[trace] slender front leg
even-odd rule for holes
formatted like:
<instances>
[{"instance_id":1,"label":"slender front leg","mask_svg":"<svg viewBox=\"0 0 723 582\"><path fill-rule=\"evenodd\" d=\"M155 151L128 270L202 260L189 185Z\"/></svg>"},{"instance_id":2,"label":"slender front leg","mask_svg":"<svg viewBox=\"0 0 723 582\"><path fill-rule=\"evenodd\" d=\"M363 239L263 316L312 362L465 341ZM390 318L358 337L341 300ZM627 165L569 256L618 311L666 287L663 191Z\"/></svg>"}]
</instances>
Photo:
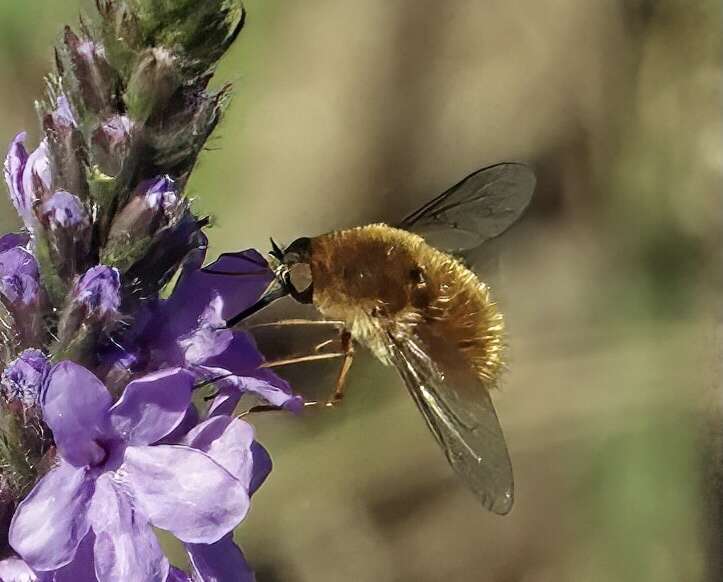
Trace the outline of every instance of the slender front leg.
<instances>
[{"instance_id":1,"label":"slender front leg","mask_svg":"<svg viewBox=\"0 0 723 582\"><path fill-rule=\"evenodd\" d=\"M340 339L342 348L343 361L339 371L335 385L335 390L329 399L325 401L320 401L306 402L304 406L309 407L318 406L331 407L342 404L347 377L353 361L354 350L352 338L351 334L347 329L342 330Z\"/></svg>"},{"instance_id":2,"label":"slender front leg","mask_svg":"<svg viewBox=\"0 0 723 582\"><path fill-rule=\"evenodd\" d=\"M344 359L338 375L335 387L335 391L332 400L335 401L340 401L343 399L347 376L353 362L354 350L351 333L343 329L341 337L342 349L344 353Z\"/></svg>"},{"instance_id":3,"label":"slender front leg","mask_svg":"<svg viewBox=\"0 0 723 582\"><path fill-rule=\"evenodd\" d=\"M318 406L331 407L341 404L343 400L347 377L353 361L354 348L351 333L343 329L339 338L342 350L328 353L318 353L329 341L314 347L314 353L263 363L262 367L269 368L292 364L338 357L344 357L336 380L334 392L327 401L312 401L303 403L305 407L314 407ZM240 414L241 418L252 413L275 411L283 410L281 407L270 405L262 405L254 407Z\"/></svg>"}]
</instances>

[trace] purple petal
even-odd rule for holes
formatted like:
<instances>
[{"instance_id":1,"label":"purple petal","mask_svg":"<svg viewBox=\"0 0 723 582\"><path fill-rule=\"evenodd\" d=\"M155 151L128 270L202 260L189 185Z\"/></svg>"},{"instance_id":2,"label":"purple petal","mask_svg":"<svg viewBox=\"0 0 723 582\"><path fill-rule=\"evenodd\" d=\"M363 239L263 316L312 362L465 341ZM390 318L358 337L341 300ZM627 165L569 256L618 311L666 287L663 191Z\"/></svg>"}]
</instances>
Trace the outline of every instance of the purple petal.
<instances>
[{"instance_id":1,"label":"purple petal","mask_svg":"<svg viewBox=\"0 0 723 582\"><path fill-rule=\"evenodd\" d=\"M274 406L279 406L296 413L300 412L303 408L303 398L293 394L288 383L272 372L267 369L259 369L251 375L245 376L237 377L239 387L242 392L251 392L261 397Z\"/></svg>"},{"instance_id":2,"label":"purple petal","mask_svg":"<svg viewBox=\"0 0 723 582\"><path fill-rule=\"evenodd\" d=\"M83 539L79 545L72 561L58 570L48 573L48 578L47 582L98 582L95 574L94 555L94 550L95 536L91 530Z\"/></svg>"},{"instance_id":3,"label":"purple petal","mask_svg":"<svg viewBox=\"0 0 723 582\"><path fill-rule=\"evenodd\" d=\"M248 375L238 376L234 375L228 376L229 371L223 368L212 368L204 366L196 368L207 378L224 378L218 381L220 388L209 409L208 416L231 415L236 407L243 393L252 393L262 398L272 405L281 407L294 413L298 413L303 410L304 402L303 397L293 394L288 383L268 369L259 369L249 372Z\"/></svg>"},{"instance_id":4,"label":"purple petal","mask_svg":"<svg viewBox=\"0 0 723 582\"><path fill-rule=\"evenodd\" d=\"M189 334L180 338L178 342L179 347L184 353L186 363L193 365L199 365L210 359L223 353L233 341L233 332L225 327L225 321L221 316L221 311L223 307L223 300L217 295L202 313L198 322L198 328Z\"/></svg>"},{"instance_id":5,"label":"purple petal","mask_svg":"<svg viewBox=\"0 0 723 582\"><path fill-rule=\"evenodd\" d=\"M61 94L57 99L55 109L51 114L55 125L60 125L68 127L75 127L76 125L75 119L66 96Z\"/></svg>"},{"instance_id":6,"label":"purple petal","mask_svg":"<svg viewBox=\"0 0 723 582\"><path fill-rule=\"evenodd\" d=\"M85 469L75 467L62 461L59 465L50 470L36 485L30 493L19 505L12 520L9 533L9 541L16 552L35 570L54 570L67 564L72 560L81 541L88 531L90 526L87 516L90 502L94 489L94 482L87 478Z\"/></svg>"},{"instance_id":7,"label":"purple petal","mask_svg":"<svg viewBox=\"0 0 723 582\"><path fill-rule=\"evenodd\" d=\"M183 419L191 400L191 393L195 377L188 371L176 368L150 374L130 383L119 400L111 409L111 422L117 433L131 445L141 445L150 444L159 440L171 432Z\"/></svg>"},{"instance_id":8,"label":"purple petal","mask_svg":"<svg viewBox=\"0 0 723 582\"><path fill-rule=\"evenodd\" d=\"M19 400L26 406L32 406L38 403L41 390L50 369L50 363L44 353L35 349L28 349L21 353L19 357L9 364L4 371L0 383L0 392L9 400Z\"/></svg>"},{"instance_id":9,"label":"purple petal","mask_svg":"<svg viewBox=\"0 0 723 582\"><path fill-rule=\"evenodd\" d=\"M171 566L166 582L193 582L192 578L187 573L180 569L173 566Z\"/></svg>"},{"instance_id":10,"label":"purple petal","mask_svg":"<svg viewBox=\"0 0 723 582\"><path fill-rule=\"evenodd\" d=\"M122 469L139 507L149 518L153 526L170 531L182 541L194 543L213 543L239 524L248 511L249 499L243 484L204 453L184 446L158 445L150 447L128 447Z\"/></svg>"},{"instance_id":11,"label":"purple petal","mask_svg":"<svg viewBox=\"0 0 723 582\"><path fill-rule=\"evenodd\" d=\"M89 517L95 536L95 543L94 547L96 576L100 582L129 580L164 582L168 576L169 564L162 551L157 539L146 518L135 509L124 488L113 482L109 473L98 479Z\"/></svg>"},{"instance_id":12,"label":"purple petal","mask_svg":"<svg viewBox=\"0 0 723 582\"><path fill-rule=\"evenodd\" d=\"M114 148L128 141L133 125L132 121L126 115L114 115L103 122L101 129L111 148Z\"/></svg>"},{"instance_id":13,"label":"purple petal","mask_svg":"<svg viewBox=\"0 0 723 582\"><path fill-rule=\"evenodd\" d=\"M0 236L0 253L17 247L25 247L30 239L29 235L22 233L9 233L4 235Z\"/></svg>"},{"instance_id":14,"label":"purple petal","mask_svg":"<svg viewBox=\"0 0 723 582\"><path fill-rule=\"evenodd\" d=\"M4 177L7 185L11 200L18 213L21 217L27 223L31 216L32 201L25 193L22 182L23 173L28 159L28 155L24 145L26 137L26 132L21 132L12 141L6 158L4 164Z\"/></svg>"},{"instance_id":15,"label":"purple petal","mask_svg":"<svg viewBox=\"0 0 723 582\"><path fill-rule=\"evenodd\" d=\"M18 306L32 304L38 301L40 288L39 283L39 274L37 262L31 253L22 247L16 247L0 253L0 292L10 303Z\"/></svg>"},{"instance_id":16,"label":"purple petal","mask_svg":"<svg viewBox=\"0 0 723 582\"><path fill-rule=\"evenodd\" d=\"M54 230L59 228L66 229L75 227L80 228L90 226L90 218L80 199L76 196L65 191L60 190L56 192L50 197L42 203L40 212L44 220L49 224L50 228Z\"/></svg>"},{"instance_id":17,"label":"purple petal","mask_svg":"<svg viewBox=\"0 0 723 582\"><path fill-rule=\"evenodd\" d=\"M233 377L228 379L230 381L224 381L218 390L217 394L213 399L208 411L208 416L228 415L232 415L238 404L242 395L237 383L236 384Z\"/></svg>"},{"instance_id":18,"label":"purple petal","mask_svg":"<svg viewBox=\"0 0 723 582\"><path fill-rule=\"evenodd\" d=\"M224 340L225 348L221 351L214 353L210 350L204 355L208 356L196 363L202 364L205 366L224 369L237 375L243 375L255 371L264 361L262 356L258 350L252 337L249 333L242 331L236 331L224 330L228 337Z\"/></svg>"},{"instance_id":19,"label":"purple petal","mask_svg":"<svg viewBox=\"0 0 723 582\"><path fill-rule=\"evenodd\" d=\"M20 247L14 247L0 253L0 276L11 276L14 274L26 275L35 279L39 278L39 268L34 256L27 249Z\"/></svg>"},{"instance_id":20,"label":"purple petal","mask_svg":"<svg viewBox=\"0 0 723 582\"><path fill-rule=\"evenodd\" d=\"M119 247L127 245L129 240L140 239L156 236L160 230L179 217L184 208L184 204L176 193L174 183L168 176L156 179L143 181L136 189L134 194L119 213L115 216L109 236L108 245Z\"/></svg>"},{"instance_id":21,"label":"purple petal","mask_svg":"<svg viewBox=\"0 0 723 582\"><path fill-rule=\"evenodd\" d=\"M96 439L108 435L108 411L112 403L111 395L97 377L85 368L70 361L64 361L54 366L48 376L47 384L41 399L44 419L52 431L55 442L63 458L70 463L77 466L94 465L102 461L105 456L104 450L97 444Z\"/></svg>"},{"instance_id":22,"label":"purple petal","mask_svg":"<svg viewBox=\"0 0 723 582\"><path fill-rule=\"evenodd\" d=\"M192 429L199 423L199 412L195 405L192 402L187 408L182 420L175 428L162 439L156 442L158 444L176 444Z\"/></svg>"},{"instance_id":23,"label":"purple petal","mask_svg":"<svg viewBox=\"0 0 723 582\"><path fill-rule=\"evenodd\" d=\"M249 485L249 494L253 495L264 482L269 475L272 469L272 460L268 452L258 441L254 441L251 446L253 471Z\"/></svg>"},{"instance_id":24,"label":"purple petal","mask_svg":"<svg viewBox=\"0 0 723 582\"><path fill-rule=\"evenodd\" d=\"M31 568L21 559L14 556L12 556L1 561L0 562L0 581L5 582L36 582L38 578Z\"/></svg>"},{"instance_id":25,"label":"purple petal","mask_svg":"<svg viewBox=\"0 0 723 582\"><path fill-rule=\"evenodd\" d=\"M253 304L274 279L274 274L262 256L254 248L240 253L224 254L216 261L202 270L188 270L183 273L169 301L170 305L176 308L183 306L189 320L188 331L192 328L194 322L215 296L221 296L224 304L221 315L226 321Z\"/></svg>"},{"instance_id":26,"label":"purple petal","mask_svg":"<svg viewBox=\"0 0 723 582\"><path fill-rule=\"evenodd\" d=\"M117 314L120 304L120 274L117 269L101 265L97 265L86 272L77 283L73 291L73 300L78 304L85 306L89 313L101 317L108 317Z\"/></svg>"},{"instance_id":27,"label":"purple petal","mask_svg":"<svg viewBox=\"0 0 723 582\"><path fill-rule=\"evenodd\" d=\"M174 180L167 175L142 182L137 190L145 192L145 199L149 207L155 209L164 209L174 205L178 201L177 190Z\"/></svg>"},{"instance_id":28,"label":"purple petal","mask_svg":"<svg viewBox=\"0 0 723 582\"><path fill-rule=\"evenodd\" d=\"M27 210L28 214L36 200L42 200L50 190L52 182L48 143L47 138L42 140L37 148L28 157L23 171L22 180L22 188L24 201L27 205Z\"/></svg>"},{"instance_id":29,"label":"purple petal","mask_svg":"<svg viewBox=\"0 0 723 582\"><path fill-rule=\"evenodd\" d=\"M233 540L233 535L229 533L216 543L210 544L185 544L196 576L200 580L211 582L255 582L254 574L240 549Z\"/></svg>"},{"instance_id":30,"label":"purple petal","mask_svg":"<svg viewBox=\"0 0 723 582\"><path fill-rule=\"evenodd\" d=\"M250 445L254 442L254 430L251 425L239 419L228 416L215 416L192 429L180 443L207 453L211 458L242 482L245 488L249 488L253 467L253 459Z\"/></svg>"}]
</instances>

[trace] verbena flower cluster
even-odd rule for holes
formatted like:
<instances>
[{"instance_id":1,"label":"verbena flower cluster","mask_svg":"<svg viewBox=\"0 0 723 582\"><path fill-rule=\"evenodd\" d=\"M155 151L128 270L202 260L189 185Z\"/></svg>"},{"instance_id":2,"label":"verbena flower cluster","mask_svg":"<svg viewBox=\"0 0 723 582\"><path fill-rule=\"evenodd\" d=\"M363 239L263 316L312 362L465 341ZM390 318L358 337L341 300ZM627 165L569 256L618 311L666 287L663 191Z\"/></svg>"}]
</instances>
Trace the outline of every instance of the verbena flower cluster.
<instances>
[{"instance_id":1,"label":"verbena flower cluster","mask_svg":"<svg viewBox=\"0 0 723 582\"><path fill-rule=\"evenodd\" d=\"M31 150L25 132L13 139L4 166L4 181L24 227L0 237L0 571L0 581L78 581L253 580L253 575L231 535L249 510L249 499L272 469L269 455L255 439L252 426L232 414L243 394L250 391L272 404L294 410L302 404L284 381L262 366L264 360L247 333L225 328L225 320L253 304L275 276L256 250L222 255L210 271L203 268L206 253L205 220L195 217L183 190L200 151L218 121L229 90L208 91L213 68L243 26L243 9L236 0L175 0L98 0L99 24L66 29L56 53L57 72L48 79L48 100L38 105L42 126L41 140ZM152 528L168 530L185 545L193 572L186 573L170 566Z\"/></svg>"}]
</instances>

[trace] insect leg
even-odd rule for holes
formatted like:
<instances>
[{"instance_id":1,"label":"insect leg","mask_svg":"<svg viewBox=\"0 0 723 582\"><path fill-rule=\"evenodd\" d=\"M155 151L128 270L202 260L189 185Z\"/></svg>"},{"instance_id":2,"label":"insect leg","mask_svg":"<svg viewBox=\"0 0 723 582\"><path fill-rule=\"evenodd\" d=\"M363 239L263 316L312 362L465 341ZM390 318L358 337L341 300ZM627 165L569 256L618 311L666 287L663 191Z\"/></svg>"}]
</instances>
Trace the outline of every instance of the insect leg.
<instances>
[{"instance_id":1,"label":"insect leg","mask_svg":"<svg viewBox=\"0 0 723 582\"><path fill-rule=\"evenodd\" d=\"M274 341L270 345L273 354L267 362L263 363L261 367L270 368L292 364L344 356L345 351L341 345L339 331L344 322L326 320L288 319L278 321L262 323L251 325L247 329L252 332L258 341L264 336L258 336L258 332L268 330L272 332L271 339L276 337L275 330L281 331L292 327L304 331L315 332L322 331L321 339L317 335L312 348L308 343L299 351L292 351L285 349L279 350ZM331 338L329 331L333 334Z\"/></svg>"},{"instance_id":2,"label":"insect leg","mask_svg":"<svg viewBox=\"0 0 723 582\"><path fill-rule=\"evenodd\" d=\"M344 357L346 362L347 353L343 351L337 351L337 352L305 354L287 358L266 362L262 363L260 367L265 368L270 368L293 364L315 361L334 358ZM271 405L257 405L239 414L238 417L242 418L250 414L254 413L281 411L283 407ZM305 402L303 406L314 406L321 403L315 402ZM319 346L315 346L314 351L318 351Z\"/></svg>"},{"instance_id":3,"label":"insect leg","mask_svg":"<svg viewBox=\"0 0 723 582\"><path fill-rule=\"evenodd\" d=\"M329 407L342 403L346 381L353 359L354 352L351 334L347 330L342 328L340 334L335 338L323 341L315 346L310 353L295 354L261 363L261 368L273 368L300 363L339 358L343 358L335 384L335 390L329 399L325 401L315 401L305 402L304 407L324 406ZM277 322L263 323L252 326L248 329L268 327L276 327L309 325L320 326L324 325L338 328L342 327L344 322L332 321L303 320L282 320ZM281 406L261 405L252 407L238 416L242 417L254 413L282 410ZM330 346L334 349L327 351Z\"/></svg>"},{"instance_id":4,"label":"insect leg","mask_svg":"<svg viewBox=\"0 0 723 582\"><path fill-rule=\"evenodd\" d=\"M341 333L340 339L342 347L342 354L344 359L340 368L335 385L335 389L331 397L325 401L316 401L304 403L308 407L317 406L332 407L342 403L344 396L344 391L346 384L346 380L353 361L354 350L351 333L345 329Z\"/></svg>"},{"instance_id":5,"label":"insect leg","mask_svg":"<svg viewBox=\"0 0 723 582\"><path fill-rule=\"evenodd\" d=\"M270 368L299 363L347 356L345 352L341 351L342 352L334 352L319 354L319 353L299 355L265 362L260 365L261 368Z\"/></svg>"},{"instance_id":6,"label":"insect leg","mask_svg":"<svg viewBox=\"0 0 723 582\"><path fill-rule=\"evenodd\" d=\"M341 338L342 348L344 351L344 359L338 375L333 396L331 401L340 401L343 399L346 380L353 361L354 351L352 340L351 333L346 330L343 330Z\"/></svg>"}]
</instances>

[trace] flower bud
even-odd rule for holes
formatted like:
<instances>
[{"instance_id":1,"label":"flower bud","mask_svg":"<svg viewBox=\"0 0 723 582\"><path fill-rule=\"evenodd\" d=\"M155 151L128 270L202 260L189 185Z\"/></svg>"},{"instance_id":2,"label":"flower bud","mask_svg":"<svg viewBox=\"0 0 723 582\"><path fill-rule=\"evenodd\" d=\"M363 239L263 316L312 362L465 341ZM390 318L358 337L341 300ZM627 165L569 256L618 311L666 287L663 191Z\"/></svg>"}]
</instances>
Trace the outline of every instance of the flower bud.
<instances>
[{"instance_id":1,"label":"flower bud","mask_svg":"<svg viewBox=\"0 0 723 582\"><path fill-rule=\"evenodd\" d=\"M83 143L83 137L77 126L76 120L66 96L62 94L57 97L54 109L43 116L43 127L47 137L53 168L53 184L56 189L63 188L85 197L88 191L88 187L86 179L86 155Z\"/></svg>"},{"instance_id":2,"label":"flower bud","mask_svg":"<svg viewBox=\"0 0 723 582\"><path fill-rule=\"evenodd\" d=\"M28 243L30 239L29 235L22 233L10 233L0 236L0 252L1 252L17 247L24 247Z\"/></svg>"},{"instance_id":3,"label":"flower bud","mask_svg":"<svg viewBox=\"0 0 723 582\"><path fill-rule=\"evenodd\" d=\"M91 236L91 219L80 199L72 194L62 190L56 192L37 208L38 221L45 229L53 262L60 276L66 280L73 277L84 269L90 252Z\"/></svg>"},{"instance_id":4,"label":"flower bud","mask_svg":"<svg viewBox=\"0 0 723 582\"><path fill-rule=\"evenodd\" d=\"M96 351L100 335L106 332L118 322L121 299L121 285L120 274L117 269L103 265L97 265L85 272L76 282L70 294L70 299L62 313L58 325L57 342L54 349L54 356L59 359L71 359L77 362L96 362Z\"/></svg>"},{"instance_id":5,"label":"flower bud","mask_svg":"<svg viewBox=\"0 0 723 582\"><path fill-rule=\"evenodd\" d=\"M0 393L8 401L16 400L21 402L24 407L29 408L38 404L43 384L51 366L47 357L38 349L27 349L21 353L19 357L10 363L3 372L0 381Z\"/></svg>"},{"instance_id":6,"label":"flower bud","mask_svg":"<svg viewBox=\"0 0 723 582\"><path fill-rule=\"evenodd\" d=\"M101 123L92 136L93 157L95 162L103 173L107 176L117 176L121 169L123 160L127 157L130 145L130 141L133 125L130 119L124 115L114 115Z\"/></svg>"},{"instance_id":7,"label":"flower bud","mask_svg":"<svg viewBox=\"0 0 723 582\"><path fill-rule=\"evenodd\" d=\"M43 199L50 191L52 179L47 139L42 140L37 149L28 155L24 144L27 133L23 132L16 136L12 142L4 164L4 175L12 203L28 229L32 231L34 223L33 207L37 200Z\"/></svg>"},{"instance_id":8,"label":"flower bud","mask_svg":"<svg viewBox=\"0 0 723 582\"><path fill-rule=\"evenodd\" d=\"M103 265L99 265L89 269L77 282L72 292L72 302L75 307L82 308L86 319L94 319L106 321L117 317L120 304L120 274L117 269Z\"/></svg>"},{"instance_id":9,"label":"flower bud","mask_svg":"<svg viewBox=\"0 0 723 582\"><path fill-rule=\"evenodd\" d=\"M146 180L139 185L134 195L113 221L102 257L103 263L112 264L123 270L128 268L143 256L157 233L177 219L184 209L184 205L177 195L174 181L168 176L163 176L150 180Z\"/></svg>"},{"instance_id":10,"label":"flower bud","mask_svg":"<svg viewBox=\"0 0 723 582\"><path fill-rule=\"evenodd\" d=\"M153 114L163 110L173 94L181 85L181 77L176 57L168 49L158 46L145 50L132 74L124 97L129 115L136 122L145 123Z\"/></svg>"},{"instance_id":11,"label":"flower bud","mask_svg":"<svg viewBox=\"0 0 723 582\"><path fill-rule=\"evenodd\" d=\"M26 136L26 132L21 132L12 141L4 163L4 176L11 201L17 212L26 224L31 220L32 201L29 196L26 196L23 186L22 178L28 157L24 144Z\"/></svg>"},{"instance_id":12,"label":"flower bud","mask_svg":"<svg viewBox=\"0 0 723 582\"><path fill-rule=\"evenodd\" d=\"M196 72L207 71L228 48L243 27L244 11L240 0L207 0L200 2L193 0L177 0L173 2L143 2L143 8L135 13L139 25L143 30L152 31L154 45L161 45L178 47L180 53L186 57L184 65L192 68Z\"/></svg>"},{"instance_id":13,"label":"flower bud","mask_svg":"<svg viewBox=\"0 0 723 582\"><path fill-rule=\"evenodd\" d=\"M8 341L17 339L20 345L36 345L41 338L42 332L42 314L40 310L44 296L40 285L38 264L32 254L24 248L19 246L0 252L0 301L12 319L12 336L2 335Z\"/></svg>"},{"instance_id":14,"label":"flower bud","mask_svg":"<svg viewBox=\"0 0 723 582\"><path fill-rule=\"evenodd\" d=\"M72 194L62 190L56 192L43 203L40 206L40 212L43 222L50 230L55 231L65 229L76 229L90 226L90 219L80 199Z\"/></svg>"},{"instance_id":15,"label":"flower bud","mask_svg":"<svg viewBox=\"0 0 723 582\"><path fill-rule=\"evenodd\" d=\"M31 253L22 247L16 247L0 253L0 298L12 309L20 309L33 306L38 303L40 290L39 279L39 272L37 262Z\"/></svg>"},{"instance_id":16,"label":"flower bud","mask_svg":"<svg viewBox=\"0 0 723 582\"><path fill-rule=\"evenodd\" d=\"M80 38L67 26L64 35L64 42L70 62L72 72L77 82L77 89L80 95L74 96L73 103L82 104L83 108L95 114L104 116L112 114L115 109L115 93L117 89L118 81L116 76L106 59L103 46L88 38Z\"/></svg>"},{"instance_id":17,"label":"flower bud","mask_svg":"<svg viewBox=\"0 0 723 582\"><path fill-rule=\"evenodd\" d=\"M66 96L61 94L57 99L55 110L49 114L52 125L56 128L71 128L78 127L74 116L71 110L70 105Z\"/></svg>"},{"instance_id":18,"label":"flower bud","mask_svg":"<svg viewBox=\"0 0 723 582\"><path fill-rule=\"evenodd\" d=\"M52 182L52 176L48 144L48 139L43 139L35 150L29 155L23 171L22 182L22 187L26 200L30 201L30 209L34 205L36 201L44 199L50 193Z\"/></svg>"}]
</instances>

